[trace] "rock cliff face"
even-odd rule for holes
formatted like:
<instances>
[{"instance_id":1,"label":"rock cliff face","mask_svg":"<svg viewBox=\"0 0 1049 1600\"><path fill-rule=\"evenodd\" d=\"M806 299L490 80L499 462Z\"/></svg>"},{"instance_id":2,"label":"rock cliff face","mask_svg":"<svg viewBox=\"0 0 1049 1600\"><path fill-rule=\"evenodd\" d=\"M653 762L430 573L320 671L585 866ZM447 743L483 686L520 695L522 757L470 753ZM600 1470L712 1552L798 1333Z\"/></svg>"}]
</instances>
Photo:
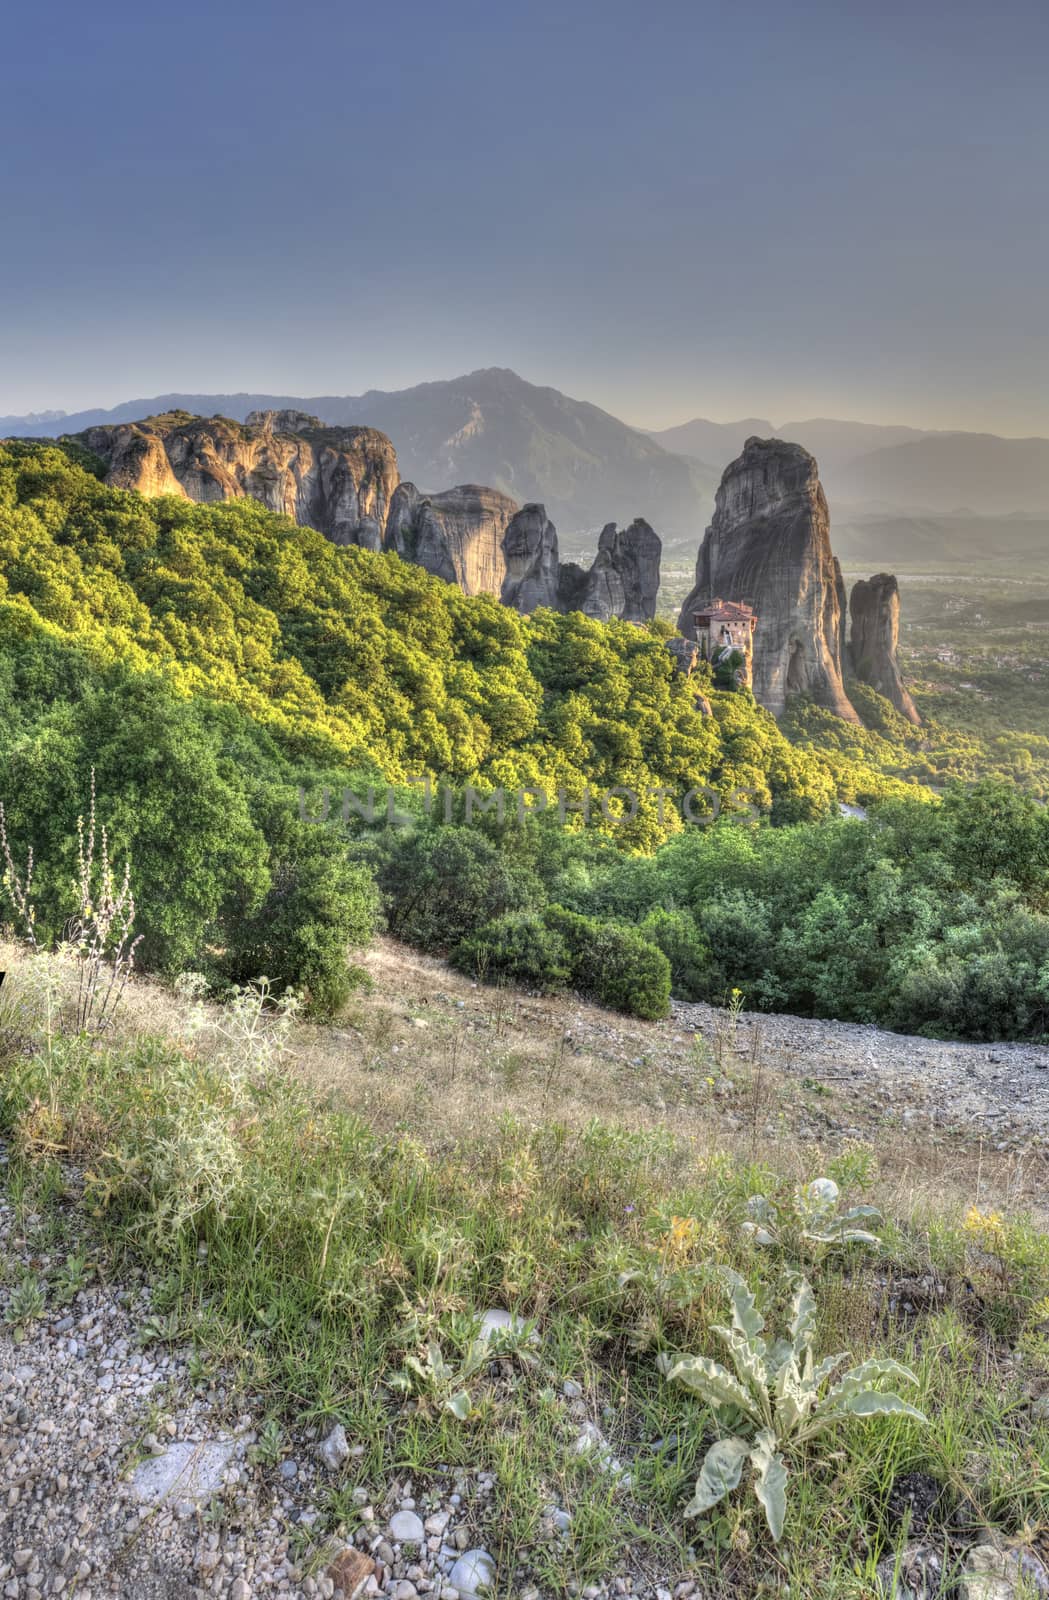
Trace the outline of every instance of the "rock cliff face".
<instances>
[{"instance_id":1,"label":"rock cliff face","mask_svg":"<svg viewBox=\"0 0 1049 1600\"><path fill-rule=\"evenodd\" d=\"M541 607L556 607L560 569L557 532L543 505L534 503L525 506L515 514L507 526L502 542L505 570L501 595L503 602L524 613L529 613Z\"/></svg>"},{"instance_id":2,"label":"rock cliff face","mask_svg":"<svg viewBox=\"0 0 1049 1600\"><path fill-rule=\"evenodd\" d=\"M717 492L714 515L699 551L695 585L682 610L678 627L687 638L695 638L693 612L718 597L751 604L759 617L754 642L753 687L755 697L778 717L791 695L806 694L847 721L860 721L845 692L842 674L846 609L843 576L830 546L828 509L814 458L800 446L781 440L748 438L741 455L726 468Z\"/></svg>"},{"instance_id":3,"label":"rock cliff face","mask_svg":"<svg viewBox=\"0 0 1049 1600\"><path fill-rule=\"evenodd\" d=\"M329 428L300 412L255 412L244 425L221 418L204 419L179 412L134 423L89 429L80 438L108 464L107 482L148 495L173 494L205 502L248 496L321 532L337 544L361 544L372 549L380 548L390 503L399 478L395 451L389 440L374 429L362 427Z\"/></svg>"},{"instance_id":4,"label":"rock cliff face","mask_svg":"<svg viewBox=\"0 0 1049 1600\"><path fill-rule=\"evenodd\" d=\"M248 496L323 533L336 544L391 550L471 594L489 594L525 613L542 606L581 610L599 619L647 620L654 615L659 581L660 539L642 518L620 533L612 523L602 531L597 558L589 571L559 561L557 532L541 503L521 506L500 491L472 483L429 495L399 478L396 453L386 436L368 427L328 427L304 412L286 409L251 412L245 424L175 412L142 421L88 429L78 437L107 463L107 482L151 496L174 494L200 503Z\"/></svg>"},{"instance_id":5,"label":"rock cliff face","mask_svg":"<svg viewBox=\"0 0 1049 1600\"><path fill-rule=\"evenodd\" d=\"M569 562L561 567L557 603L564 610L578 610L599 620L617 618L638 623L650 620L654 615L660 577L661 540L647 522L638 517L627 529L620 531L615 524L607 524L601 534L596 558L589 571Z\"/></svg>"},{"instance_id":6,"label":"rock cliff face","mask_svg":"<svg viewBox=\"0 0 1049 1600\"><path fill-rule=\"evenodd\" d=\"M889 699L899 712L915 725L920 727L921 719L914 702L903 683L897 660L900 606L898 585L895 576L881 573L853 585L850 597L851 634L849 648L850 665L855 677Z\"/></svg>"},{"instance_id":7,"label":"rock cliff face","mask_svg":"<svg viewBox=\"0 0 1049 1600\"><path fill-rule=\"evenodd\" d=\"M510 498L483 486L469 485L426 496L413 485L402 482L393 496L383 546L418 563L435 575L460 585L467 594L489 593L526 614L544 606L564 611L576 609L603 622L615 618L638 622L653 618L659 583L660 539L642 518L621 532L611 523L603 530L594 564L588 569L559 561L557 531L541 504L532 503L519 509Z\"/></svg>"},{"instance_id":8,"label":"rock cliff face","mask_svg":"<svg viewBox=\"0 0 1049 1600\"><path fill-rule=\"evenodd\" d=\"M383 547L419 564L434 575L459 585L466 594L501 595L507 568L502 539L519 510L513 500L495 490L477 485L464 485L428 496L409 483L401 483L392 498Z\"/></svg>"}]
</instances>

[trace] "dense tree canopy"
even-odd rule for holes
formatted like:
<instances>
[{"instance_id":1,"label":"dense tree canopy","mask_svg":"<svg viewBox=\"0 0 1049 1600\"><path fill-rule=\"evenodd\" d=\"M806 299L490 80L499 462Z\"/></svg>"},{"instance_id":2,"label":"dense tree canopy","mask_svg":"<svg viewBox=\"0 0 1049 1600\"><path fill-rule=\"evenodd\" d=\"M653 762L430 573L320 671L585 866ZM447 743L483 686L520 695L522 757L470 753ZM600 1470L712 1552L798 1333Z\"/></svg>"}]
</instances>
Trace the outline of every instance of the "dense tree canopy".
<instances>
[{"instance_id":1,"label":"dense tree canopy","mask_svg":"<svg viewBox=\"0 0 1049 1600\"><path fill-rule=\"evenodd\" d=\"M711 718L696 709L696 686L677 674L657 630L543 611L528 619L486 597L471 597L391 555L341 548L246 499L205 506L171 498L150 501L103 485L83 464L83 451L12 443L0 449L0 652L37 634L81 647L95 669L118 662L135 672L159 674L176 692L233 703L270 732L290 757L373 769L396 783L427 772L456 784L562 789L571 797L625 786L640 795L639 816L619 828L621 843L649 849L681 825L674 809L648 792L661 787L678 796L703 783L725 796L738 790L780 822L827 815L840 782L820 753L795 749L748 694L719 693L702 683L715 708ZM613 827L598 811L593 826Z\"/></svg>"},{"instance_id":2,"label":"dense tree canopy","mask_svg":"<svg viewBox=\"0 0 1049 1600\"><path fill-rule=\"evenodd\" d=\"M751 1004L977 1037L1039 1036L1049 1031L1049 812L1008 785L987 782L942 798L877 771L894 732L891 708L868 694L874 733L796 705L782 730L746 693L720 692L702 678L714 715L696 709L697 684L676 673L659 624L648 629L541 611L527 619L485 597L472 598L393 556L341 548L248 500L206 506L107 489L76 447L0 445L0 794L13 847L37 855L36 900L41 931L60 936L75 866L77 821L93 777L115 857L131 856L145 963L168 973L199 966L226 982L267 974L278 988L301 985L318 1011L334 1010L346 994L346 952L384 916L390 929L487 976L552 988L568 985L645 1016L659 1015L668 992L718 1001L738 985ZM470 818L466 786L592 799L588 824L578 809L522 817L514 804ZM318 805L317 797L386 784L409 828L361 820L367 806ZM843 794L876 803L869 826L837 819L834 800ZM679 800L691 789L702 826L685 826ZM415 779L440 787L429 817ZM326 827L304 819L328 811Z\"/></svg>"}]
</instances>

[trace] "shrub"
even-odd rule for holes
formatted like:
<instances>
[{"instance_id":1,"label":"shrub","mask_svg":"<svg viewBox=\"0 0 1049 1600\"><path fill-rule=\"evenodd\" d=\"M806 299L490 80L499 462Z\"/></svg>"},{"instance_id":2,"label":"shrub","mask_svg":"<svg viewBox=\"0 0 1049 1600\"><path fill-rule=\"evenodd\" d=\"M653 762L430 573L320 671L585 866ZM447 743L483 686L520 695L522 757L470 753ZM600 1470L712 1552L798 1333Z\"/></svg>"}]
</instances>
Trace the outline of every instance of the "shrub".
<instances>
[{"instance_id":1,"label":"shrub","mask_svg":"<svg viewBox=\"0 0 1049 1600\"><path fill-rule=\"evenodd\" d=\"M270 886L259 904L235 909L229 920L221 972L235 985L245 985L265 976L276 996L295 988L303 991L308 1012L316 1016L330 1016L341 1008L351 991L348 947L366 945L373 934L378 912L378 893L367 869L349 860L344 842L324 828L300 820L292 811L290 797L286 806L276 805L266 823L269 846Z\"/></svg>"},{"instance_id":2,"label":"shrub","mask_svg":"<svg viewBox=\"0 0 1049 1600\"><path fill-rule=\"evenodd\" d=\"M567 947L571 964L571 981L581 994L611 1008L649 1020L667 1015L670 993L670 964L665 954L637 930L610 923L603 923L551 905L544 914L546 925L560 934Z\"/></svg>"},{"instance_id":3,"label":"shrub","mask_svg":"<svg viewBox=\"0 0 1049 1600\"><path fill-rule=\"evenodd\" d=\"M561 934L546 925L542 916L535 912L506 913L491 921L456 946L451 956L452 964L461 970L487 980L500 979L531 989L549 993L563 989L571 977L571 967L567 947Z\"/></svg>"},{"instance_id":4,"label":"shrub","mask_svg":"<svg viewBox=\"0 0 1049 1600\"><path fill-rule=\"evenodd\" d=\"M542 899L541 887L531 871L508 858L483 833L456 827L420 827L400 832L389 831L379 840L371 842L375 872L391 933L427 950L448 950L470 937L478 928L508 912L525 909Z\"/></svg>"},{"instance_id":5,"label":"shrub","mask_svg":"<svg viewBox=\"0 0 1049 1600\"><path fill-rule=\"evenodd\" d=\"M692 915L688 911L657 908L650 912L640 927L643 935L663 952L670 964L672 990L675 995L686 1000L703 999L709 991L710 949L700 932Z\"/></svg>"}]
</instances>

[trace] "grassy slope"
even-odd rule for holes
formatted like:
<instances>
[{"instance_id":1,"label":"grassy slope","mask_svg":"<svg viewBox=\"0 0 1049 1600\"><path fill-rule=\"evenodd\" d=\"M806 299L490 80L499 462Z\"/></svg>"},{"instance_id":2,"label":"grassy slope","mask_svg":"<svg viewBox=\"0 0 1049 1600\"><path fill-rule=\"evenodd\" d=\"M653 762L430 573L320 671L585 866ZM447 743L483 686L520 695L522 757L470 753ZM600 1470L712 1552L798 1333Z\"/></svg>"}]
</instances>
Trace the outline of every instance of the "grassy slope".
<instances>
[{"instance_id":1,"label":"grassy slope","mask_svg":"<svg viewBox=\"0 0 1049 1600\"><path fill-rule=\"evenodd\" d=\"M965 1224L957 1188L900 1183L899 1151L842 1147L833 1169L855 1199L864 1190L889 1213L881 1256L802 1261L796 1251L756 1252L739 1230L746 1195L757 1188L788 1201L794 1182L828 1166L815 1149L731 1134L710 1115L674 1130L640 1114L628 1067L646 1077L629 1029L608 1058L604 1123L588 1121L600 1066L559 1074L514 996L491 1001L484 1041L439 1053L428 1030L415 1028L406 977L380 968L385 983L334 1033L259 1037L252 1015L202 1014L146 988L132 1001L108 1050L93 1050L46 1023L42 971L12 960L0 1019L0 1122L15 1152L9 1184L26 1226L47 1233L90 1225L116 1262L125 1250L149 1262L167 1338L190 1338L228 1363L243 1386L285 1421L339 1416L366 1448L358 1473L377 1488L396 1470L424 1480L443 1463L490 1467L498 1486L477 1538L498 1556L501 1594L520 1594L527 1579L549 1595L620 1573L633 1576L637 1593L692 1572L714 1593L752 1596L784 1581L805 1597L867 1596L874 1562L904 1539L889 1491L906 1471L930 1472L947 1490L934 1538L955 1557L990 1528L1018 1537L1046 1519L1049 1425L1032 1421L1029 1396L1049 1380L1049 1239L1025 1220ZM788 1534L774 1550L752 1499L733 1495L723 1522L699 1532L680 1515L713 1428L705 1407L658 1377L658 1349L717 1352L711 1325L724 1317L719 1262L744 1271L768 1311L783 1311L792 1267L806 1266L821 1304L820 1348L893 1355L915 1366L928 1429L897 1418L837 1430L793 1464ZM463 1377L474 1315L503 1304L535 1323L539 1338ZM498 1120L472 1087L501 1058L509 1097L537 1071L551 1086L526 1120ZM632 1474L627 1488L570 1451L582 1415L598 1423ZM454 1372L448 1384L396 1380L435 1337ZM541 1538L542 1509L555 1500L573 1512L572 1539L553 1548ZM332 1489L326 1521L353 1526L358 1514L347 1489ZM458 1422L440 1403L460 1386L470 1393L470 1417ZM377 1085L376 1130L358 1119L369 1075ZM317 1051L329 1068L342 1055L351 1075L317 1082ZM74 1211L56 1204L73 1172L84 1184ZM559 1391L568 1376L583 1390L573 1409ZM467 994L447 989L450 1013ZM421 1092L447 1074L442 1094Z\"/></svg>"}]
</instances>

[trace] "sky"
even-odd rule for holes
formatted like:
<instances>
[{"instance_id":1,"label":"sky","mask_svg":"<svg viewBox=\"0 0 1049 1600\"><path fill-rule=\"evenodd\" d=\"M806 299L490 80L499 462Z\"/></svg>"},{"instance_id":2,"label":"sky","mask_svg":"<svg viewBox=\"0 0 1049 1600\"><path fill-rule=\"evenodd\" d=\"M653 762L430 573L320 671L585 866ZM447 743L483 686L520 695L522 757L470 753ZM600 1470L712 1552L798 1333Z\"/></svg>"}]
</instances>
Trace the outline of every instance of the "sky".
<instances>
[{"instance_id":1,"label":"sky","mask_svg":"<svg viewBox=\"0 0 1049 1600\"><path fill-rule=\"evenodd\" d=\"M1040 0L791 1L623 0L395 0L364 6L349 0L182 0L178 7L145 0L56 1L8 13L0 120L0 414L104 405L170 391L354 394L503 365L653 429L693 417L797 419L817 415L1020 434L1049 433L1049 8Z\"/></svg>"}]
</instances>

